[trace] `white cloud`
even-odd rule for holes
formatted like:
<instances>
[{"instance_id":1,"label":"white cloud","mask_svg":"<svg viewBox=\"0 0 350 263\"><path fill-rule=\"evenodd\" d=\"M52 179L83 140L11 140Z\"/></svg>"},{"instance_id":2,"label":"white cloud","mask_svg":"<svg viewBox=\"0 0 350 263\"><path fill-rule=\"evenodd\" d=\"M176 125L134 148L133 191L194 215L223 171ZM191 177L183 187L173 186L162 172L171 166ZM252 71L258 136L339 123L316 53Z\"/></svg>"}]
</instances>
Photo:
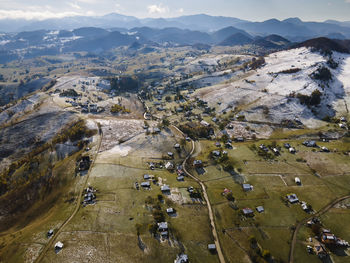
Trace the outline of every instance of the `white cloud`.
<instances>
[{"instance_id":1,"label":"white cloud","mask_svg":"<svg viewBox=\"0 0 350 263\"><path fill-rule=\"evenodd\" d=\"M42 11L34 11L14 10L0 10L0 19L16 19L37 20L43 20L53 18L60 18L79 15L83 15L76 12L62 12Z\"/></svg>"},{"instance_id":2,"label":"white cloud","mask_svg":"<svg viewBox=\"0 0 350 263\"><path fill-rule=\"evenodd\" d=\"M81 7L76 3L68 3L71 7L77 9L81 9Z\"/></svg>"},{"instance_id":3,"label":"white cloud","mask_svg":"<svg viewBox=\"0 0 350 263\"><path fill-rule=\"evenodd\" d=\"M97 0L76 0L79 2L89 4L95 4L100 2Z\"/></svg>"},{"instance_id":4,"label":"white cloud","mask_svg":"<svg viewBox=\"0 0 350 263\"><path fill-rule=\"evenodd\" d=\"M166 6L164 6L161 4L157 5L150 5L147 7L149 15L150 14L164 14L169 12L169 8Z\"/></svg>"}]
</instances>

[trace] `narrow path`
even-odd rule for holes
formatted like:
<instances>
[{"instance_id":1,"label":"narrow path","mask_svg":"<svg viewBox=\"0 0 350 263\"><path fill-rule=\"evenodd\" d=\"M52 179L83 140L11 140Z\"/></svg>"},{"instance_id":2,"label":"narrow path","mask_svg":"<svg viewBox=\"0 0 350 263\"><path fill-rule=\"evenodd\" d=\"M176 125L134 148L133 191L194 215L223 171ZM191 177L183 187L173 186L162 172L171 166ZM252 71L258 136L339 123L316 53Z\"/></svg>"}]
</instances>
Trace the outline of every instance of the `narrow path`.
<instances>
[{"instance_id":1,"label":"narrow path","mask_svg":"<svg viewBox=\"0 0 350 263\"><path fill-rule=\"evenodd\" d=\"M289 263L293 263L294 261L294 252L297 239L297 235L299 231L303 224L310 220L314 217L317 217L322 215L329 211L329 210L337 204L347 199L350 199L350 195L346 195L346 196L341 197L333 201L332 202L321 209L315 214L309 217L304 219L298 223L293 233L290 251L289 259Z\"/></svg>"},{"instance_id":2,"label":"narrow path","mask_svg":"<svg viewBox=\"0 0 350 263\"><path fill-rule=\"evenodd\" d=\"M70 217L66 219L66 220L58 229L45 246L39 255L34 262L34 263L38 263L42 261L44 256L48 251L49 249L53 249L53 245L59 235L62 231L65 226L68 225L71 220L72 220L79 210L81 206L81 203L84 189L87 187L88 180L90 176L91 172L96 160L101 144L103 136L102 129L99 129L99 139L95 155L88 171L87 175L85 176L85 180L80 190L76 205L76 206Z\"/></svg>"},{"instance_id":3,"label":"narrow path","mask_svg":"<svg viewBox=\"0 0 350 263\"><path fill-rule=\"evenodd\" d=\"M187 156L183 162L183 169L185 173L197 182L201 186L203 193L204 198L206 202L208 210L212 232L218 255L220 262L221 263L225 263L225 259L223 254L222 251L219 240L218 235L215 224L214 217L211 204L208 197L205 184L199 179L195 176L188 172L186 168L186 164L189 158L191 157L195 150L195 144L193 140L191 140L192 145L192 149L188 156ZM184 136L183 132L175 126L172 126L177 130Z\"/></svg>"}]
</instances>

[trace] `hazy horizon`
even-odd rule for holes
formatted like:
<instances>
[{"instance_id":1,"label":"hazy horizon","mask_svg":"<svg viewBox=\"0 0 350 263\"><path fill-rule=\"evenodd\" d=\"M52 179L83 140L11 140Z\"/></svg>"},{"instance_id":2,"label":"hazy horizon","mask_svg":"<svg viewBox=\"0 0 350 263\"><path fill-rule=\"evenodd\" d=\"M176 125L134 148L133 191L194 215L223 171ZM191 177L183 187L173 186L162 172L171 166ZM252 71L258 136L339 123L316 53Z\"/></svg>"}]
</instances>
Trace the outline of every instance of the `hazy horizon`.
<instances>
[{"instance_id":1,"label":"hazy horizon","mask_svg":"<svg viewBox=\"0 0 350 263\"><path fill-rule=\"evenodd\" d=\"M294 1L282 0L248 0L244 1L238 0L227 1L223 0L217 0L214 7L211 0L193 0L191 1L179 0L175 2L168 0L159 1L147 0L135 0L123 3L121 1L109 0L73 0L57 2L50 0L27 1L23 0L10 1L8 0L2 0L0 11L0 19L12 19L43 20L53 18L59 18L75 16L101 16L112 13L116 13L139 18L168 18L186 15L206 14L213 16L220 16L233 17L245 20L256 21L264 21L273 18L283 20L292 17L297 17L305 21L323 21L327 20L350 21L350 0L298 0Z\"/></svg>"}]
</instances>

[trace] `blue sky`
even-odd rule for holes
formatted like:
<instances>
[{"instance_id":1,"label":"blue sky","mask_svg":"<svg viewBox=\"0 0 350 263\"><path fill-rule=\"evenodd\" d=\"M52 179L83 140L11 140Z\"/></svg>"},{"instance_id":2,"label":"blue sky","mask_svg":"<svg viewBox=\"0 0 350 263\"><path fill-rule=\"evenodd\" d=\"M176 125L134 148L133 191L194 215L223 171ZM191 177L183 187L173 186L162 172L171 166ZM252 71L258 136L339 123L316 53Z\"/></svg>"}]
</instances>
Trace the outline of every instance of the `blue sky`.
<instances>
[{"instance_id":1,"label":"blue sky","mask_svg":"<svg viewBox=\"0 0 350 263\"><path fill-rule=\"evenodd\" d=\"M135 16L140 18L151 17L171 17L203 13L214 15L228 16L255 21L260 21L272 18L282 19L290 17L299 17L303 20L308 21L323 21L329 19L334 19L344 21L350 21L350 0L157 0L159 1L151 0L0 0L0 18L16 18L37 19L54 18L75 15L101 15L113 12Z\"/></svg>"}]
</instances>

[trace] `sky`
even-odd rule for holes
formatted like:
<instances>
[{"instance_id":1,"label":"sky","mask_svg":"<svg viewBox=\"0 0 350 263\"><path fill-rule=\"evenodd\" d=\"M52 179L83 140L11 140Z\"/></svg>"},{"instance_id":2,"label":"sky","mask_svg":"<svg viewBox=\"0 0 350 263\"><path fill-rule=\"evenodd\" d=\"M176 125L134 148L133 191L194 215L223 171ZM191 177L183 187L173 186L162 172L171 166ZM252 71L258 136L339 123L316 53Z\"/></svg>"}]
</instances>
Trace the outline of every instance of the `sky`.
<instances>
[{"instance_id":1,"label":"sky","mask_svg":"<svg viewBox=\"0 0 350 263\"><path fill-rule=\"evenodd\" d=\"M54 0L0 0L0 19L9 18L18 18L42 20L48 18L58 18L76 15L98 16L110 13L118 13L133 16L140 18L153 17L175 17L183 15L201 14L203 13L218 16L226 16L235 17L252 21L261 21L273 18L282 19L293 17L298 17L305 21L324 21L328 19L333 19L341 21L350 21L350 0L157 0Z\"/></svg>"}]
</instances>

